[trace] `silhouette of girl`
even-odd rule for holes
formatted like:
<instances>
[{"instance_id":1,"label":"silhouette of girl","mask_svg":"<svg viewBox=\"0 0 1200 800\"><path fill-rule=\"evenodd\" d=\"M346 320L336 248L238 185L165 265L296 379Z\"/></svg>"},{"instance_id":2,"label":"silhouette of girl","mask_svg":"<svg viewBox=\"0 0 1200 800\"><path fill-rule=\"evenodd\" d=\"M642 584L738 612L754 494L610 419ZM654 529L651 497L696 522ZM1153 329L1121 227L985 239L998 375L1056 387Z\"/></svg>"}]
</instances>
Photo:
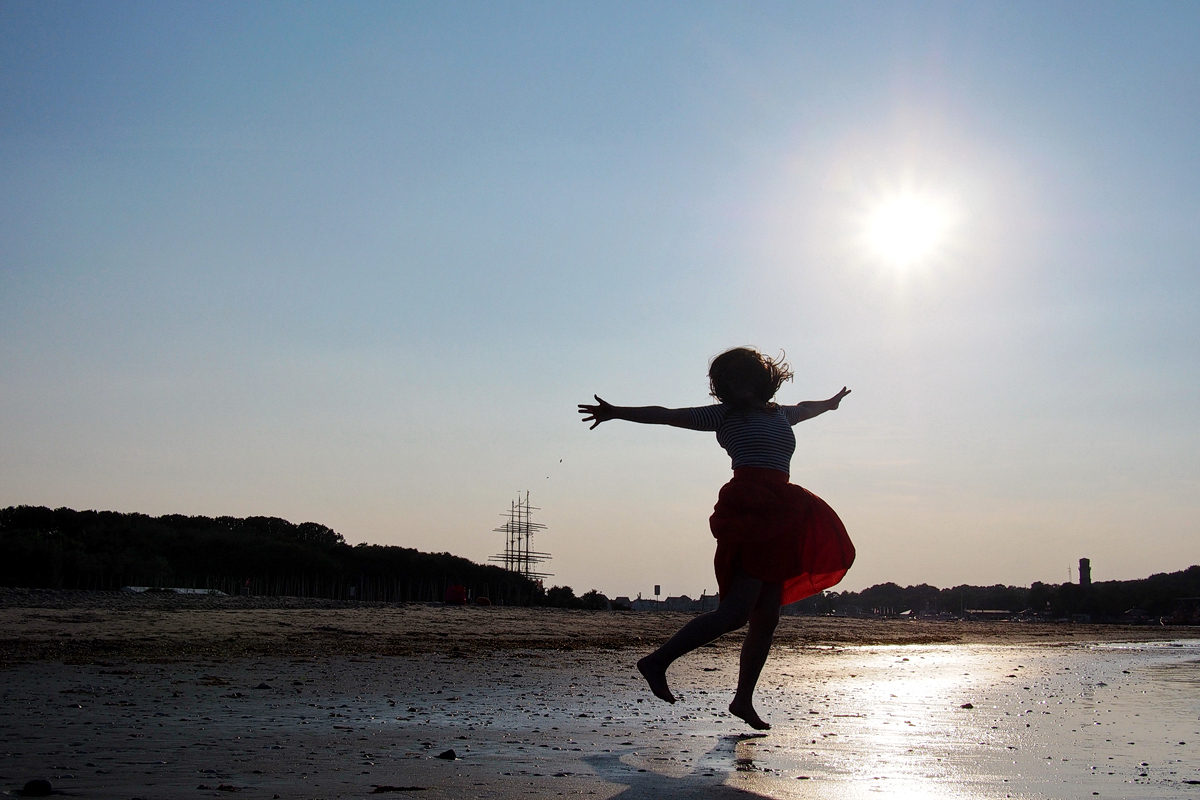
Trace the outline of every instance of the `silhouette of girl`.
<instances>
[{"instance_id":1,"label":"silhouette of girl","mask_svg":"<svg viewBox=\"0 0 1200 800\"><path fill-rule=\"evenodd\" d=\"M757 730L769 729L753 708L753 692L771 646L781 607L838 584L853 562L856 552L838 516L826 503L808 491L789 482L790 460L796 445L791 426L836 408L849 391L846 387L829 399L781 406L772 401L781 384L794 376L783 359L771 360L752 348L732 348L713 359L709 370L710 390L720 404L692 408L616 407L595 396L596 405L579 404L579 411L592 428L613 419L715 432L717 440L732 458L733 478L721 488L709 525L717 543L715 567L720 592L717 610L693 618L661 647L636 664L655 696L674 704L665 673L672 661L730 631L749 625L741 653L738 686L728 710Z\"/></svg>"}]
</instances>

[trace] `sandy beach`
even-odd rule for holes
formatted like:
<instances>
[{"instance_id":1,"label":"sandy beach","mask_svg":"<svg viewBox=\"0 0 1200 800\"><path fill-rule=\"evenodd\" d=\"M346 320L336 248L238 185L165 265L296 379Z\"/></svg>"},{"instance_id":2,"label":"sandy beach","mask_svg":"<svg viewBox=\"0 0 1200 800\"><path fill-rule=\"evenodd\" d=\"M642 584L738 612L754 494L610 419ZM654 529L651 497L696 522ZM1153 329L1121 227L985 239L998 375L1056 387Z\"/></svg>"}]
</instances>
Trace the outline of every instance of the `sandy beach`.
<instances>
[{"instance_id":1,"label":"sandy beach","mask_svg":"<svg viewBox=\"0 0 1200 800\"><path fill-rule=\"evenodd\" d=\"M139 597L99 594L8 592L0 609L2 672L0 788L12 791L39 777L72 796L115 798L219 797L328 798L379 794L507 798L534 796L843 798L884 796L950 798L1200 798L1200 643L1194 630L1168 628L787 618L759 689L758 708L775 726L762 736L725 711L736 674L738 635L730 635L677 664L669 674L681 700L671 707L648 695L632 666L638 654L679 627L683 615L432 606L353 606L280 599Z\"/></svg>"},{"instance_id":2,"label":"sandy beach","mask_svg":"<svg viewBox=\"0 0 1200 800\"><path fill-rule=\"evenodd\" d=\"M192 658L363 656L464 655L521 649L580 650L639 647L664 641L692 615L676 613L601 612L538 608L348 603L297 598L252 598L218 596L142 595L113 592L59 592L0 589L0 660L45 659L86 662L106 658L141 660ZM810 646L1163 641L1186 635L1188 629L1154 626L858 619L784 616L775 637L778 645ZM730 634L724 642L740 641L738 634Z\"/></svg>"}]
</instances>

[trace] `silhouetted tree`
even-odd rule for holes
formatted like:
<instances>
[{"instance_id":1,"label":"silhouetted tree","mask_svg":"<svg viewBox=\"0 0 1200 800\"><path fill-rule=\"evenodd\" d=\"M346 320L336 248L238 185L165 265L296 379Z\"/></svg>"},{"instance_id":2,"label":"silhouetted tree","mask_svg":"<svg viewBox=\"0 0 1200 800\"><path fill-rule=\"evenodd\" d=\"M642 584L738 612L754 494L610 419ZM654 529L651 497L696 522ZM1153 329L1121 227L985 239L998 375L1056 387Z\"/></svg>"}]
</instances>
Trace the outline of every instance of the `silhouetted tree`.
<instances>
[{"instance_id":1,"label":"silhouetted tree","mask_svg":"<svg viewBox=\"0 0 1200 800\"><path fill-rule=\"evenodd\" d=\"M154 518L145 515L21 506L0 509L0 585L33 588L116 589L126 585L173 586L241 591L248 581L253 594L285 594L338 598L355 598L399 601L440 599L449 583L463 583L475 596L488 595L496 602L527 605L541 595L536 582L493 565L480 565L447 553L425 553L409 548L369 545L349 546L338 532L314 522L296 524L274 517L193 517L170 515Z\"/></svg>"},{"instance_id":2,"label":"silhouetted tree","mask_svg":"<svg viewBox=\"0 0 1200 800\"><path fill-rule=\"evenodd\" d=\"M587 592L579 598L580 605L583 609L594 610L607 610L609 601L608 598L597 590L594 589Z\"/></svg>"},{"instance_id":3,"label":"silhouetted tree","mask_svg":"<svg viewBox=\"0 0 1200 800\"><path fill-rule=\"evenodd\" d=\"M573 589L568 586L554 586L546 592L545 604L552 607L565 608L581 608L582 604L581 600L575 596Z\"/></svg>"}]
</instances>

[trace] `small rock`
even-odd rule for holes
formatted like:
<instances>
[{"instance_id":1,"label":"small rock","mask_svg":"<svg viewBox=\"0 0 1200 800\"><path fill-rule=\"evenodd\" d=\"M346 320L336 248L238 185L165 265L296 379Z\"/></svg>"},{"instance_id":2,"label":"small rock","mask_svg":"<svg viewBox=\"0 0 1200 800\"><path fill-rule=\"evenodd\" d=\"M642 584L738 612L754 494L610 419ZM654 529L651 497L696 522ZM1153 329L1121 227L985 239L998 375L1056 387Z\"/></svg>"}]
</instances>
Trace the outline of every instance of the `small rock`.
<instances>
[{"instance_id":1,"label":"small rock","mask_svg":"<svg viewBox=\"0 0 1200 800\"><path fill-rule=\"evenodd\" d=\"M51 784L48 780L42 779L35 779L27 782L24 786L22 791L22 795L28 797L45 797L49 796L53 793Z\"/></svg>"},{"instance_id":2,"label":"small rock","mask_svg":"<svg viewBox=\"0 0 1200 800\"><path fill-rule=\"evenodd\" d=\"M973 709L974 707L972 703L968 702L961 705L960 708L967 709Z\"/></svg>"},{"instance_id":3,"label":"small rock","mask_svg":"<svg viewBox=\"0 0 1200 800\"><path fill-rule=\"evenodd\" d=\"M437 758L447 760L453 760L457 759L457 754L453 749L449 749L441 753L436 756Z\"/></svg>"},{"instance_id":4,"label":"small rock","mask_svg":"<svg viewBox=\"0 0 1200 800\"><path fill-rule=\"evenodd\" d=\"M270 690L274 688L266 682L263 682L254 687L255 689L264 690Z\"/></svg>"}]
</instances>

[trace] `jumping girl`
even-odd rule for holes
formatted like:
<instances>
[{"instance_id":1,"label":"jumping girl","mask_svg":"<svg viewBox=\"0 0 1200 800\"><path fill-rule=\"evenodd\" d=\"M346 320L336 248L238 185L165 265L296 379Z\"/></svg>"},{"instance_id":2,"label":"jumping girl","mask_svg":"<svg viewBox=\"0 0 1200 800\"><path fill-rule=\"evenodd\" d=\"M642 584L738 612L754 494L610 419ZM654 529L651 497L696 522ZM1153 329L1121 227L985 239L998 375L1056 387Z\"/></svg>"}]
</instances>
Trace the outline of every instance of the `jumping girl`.
<instances>
[{"instance_id":1,"label":"jumping girl","mask_svg":"<svg viewBox=\"0 0 1200 800\"><path fill-rule=\"evenodd\" d=\"M749 622L741 653L738 686L728 710L757 730L770 729L753 708L753 692L771 646L781 607L838 584L853 562L856 553L838 516L826 503L808 491L789 482L790 461L796 445L791 426L836 408L849 391L846 387L828 400L803 402L789 406L772 402L782 383L794 376L782 358L773 360L750 348L733 348L712 359L709 371L710 391L719 404L692 408L616 407L595 396L596 405L579 404L579 411L592 428L613 419L715 432L718 442L732 458L733 478L723 486L709 524L717 543L715 566L720 595L717 610L693 618L661 647L636 664L655 696L674 704L665 671L675 659Z\"/></svg>"}]
</instances>

